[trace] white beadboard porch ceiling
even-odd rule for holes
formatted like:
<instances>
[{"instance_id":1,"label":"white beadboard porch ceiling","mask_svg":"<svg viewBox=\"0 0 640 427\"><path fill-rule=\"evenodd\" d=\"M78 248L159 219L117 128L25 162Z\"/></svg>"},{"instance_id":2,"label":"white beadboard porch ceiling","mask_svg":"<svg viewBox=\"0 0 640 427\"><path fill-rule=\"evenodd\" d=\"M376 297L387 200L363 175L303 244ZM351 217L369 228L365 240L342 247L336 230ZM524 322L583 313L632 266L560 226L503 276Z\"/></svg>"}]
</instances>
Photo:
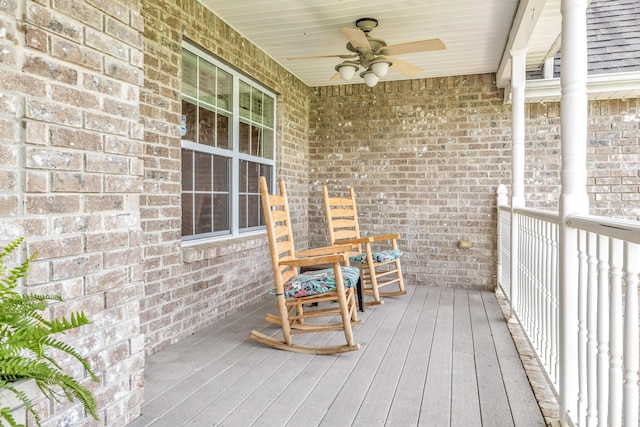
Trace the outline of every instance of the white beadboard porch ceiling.
<instances>
[{"instance_id":1,"label":"white beadboard porch ceiling","mask_svg":"<svg viewBox=\"0 0 640 427\"><path fill-rule=\"evenodd\" d=\"M528 69L538 69L549 54L554 55L560 31L559 0L306 0L199 0L223 20L309 86L320 86L363 82L357 75L349 82L329 79L336 73L334 67L341 62L341 58L321 58L298 60L287 60L293 56L337 54L349 53L346 48L347 41L340 28L356 28L354 24L357 19L365 17L377 18L379 25L371 33L372 37L383 39L390 45L428 39L439 38L445 43L447 50L398 55L400 59L420 67L424 70L414 78L422 78L500 72L499 81L503 82L509 73L508 51L513 43L522 45L522 37L526 38L525 44L528 48L527 63ZM381 80L400 80L410 78L392 71Z\"/></svg>"}]
</instances>

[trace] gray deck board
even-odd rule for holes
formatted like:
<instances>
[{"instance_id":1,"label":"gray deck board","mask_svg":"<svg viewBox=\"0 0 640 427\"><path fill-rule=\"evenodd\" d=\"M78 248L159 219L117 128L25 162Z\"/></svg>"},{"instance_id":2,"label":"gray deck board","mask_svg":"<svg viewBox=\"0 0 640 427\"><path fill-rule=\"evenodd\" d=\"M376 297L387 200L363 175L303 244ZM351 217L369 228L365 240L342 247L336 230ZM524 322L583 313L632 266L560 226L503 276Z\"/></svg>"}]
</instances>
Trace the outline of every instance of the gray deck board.
<instances>
[{"instance_id":1,"label":"gray deck board","mask_svg":"<svg viewBox=\"0 0 640 427\"><path fill-rule=\"evenodd\" d=\"M452 399L451 392L452 357L453 325L453 312L454 290L450 288L444 288L441 292L430 358L422 363L428 363L428 368L424 392L422 398L419 425L434 426L449 425L451 416L451 403Z\"/></svg>"},{"instance_id":2,"label":"gray deck board","mask_svg":"<svg viewBox=\"0 0 640 427\"><path fill-rule=\"evenodd\" d=\"M544 422L494 295L489 291L410 286L406 296L385 299L385 304L367 308L365 313L359 313L364 323L353 330L361 347L359 351L327 356L300 354L271 349L247 339L251 328L277 335L280 329L266 323L261 317L275 307L272 300L255 305L147 358L145 370L145 400L141 416L128 427L199 426L418 426L544 426ZM345 339L341 333L299 335L294 338L299 343L341 343Z\"/></svg>"},{"instance_id":3,"label":"gray deck board","mask_svg":"<svg viewBox=\"0 0 640 427\"><path fill-rule=\"evenodd\" d=\"M499 363L488 318L483 304L482 293L470 295L469 302L474 342L474 351L476 360L478 387L481 409L482 421L484 425L503 426L514 425L510 410L509 402L503 382Z\"/></svg>"},{"instance_id":4,"label":"gray deck board","mask_svg":"<svg viewBox=\"0 0 640 427\"><path fill-rule=\"evenodd\" d=\"M406 367L401 376L395 392L396 397L392 403L387 419L387 426L412 426L418 424L421 408L420 402L425 391L425 386L428 367L428 361L430 357L441 289L437 288L417 287L414 293L414 299L418 296L422 303L422 308L419 314L419 318L415 333L406 360Z\"/></svg>"},{"instance_id":5,"label":"gray deck board","mask_svg":"<svg viewBox=\"0 0 640 427\"><path fill-rule=\"evenodd\" d=\"M475 360L468 294L465 289L457 289L455 293L453 345L452 361L453 365L452 380L452 394L455 398L451 401L451 426L464 427L471 423L477 425L481 422L480 405L478 390Z\"/></svg>"}]
</instances>

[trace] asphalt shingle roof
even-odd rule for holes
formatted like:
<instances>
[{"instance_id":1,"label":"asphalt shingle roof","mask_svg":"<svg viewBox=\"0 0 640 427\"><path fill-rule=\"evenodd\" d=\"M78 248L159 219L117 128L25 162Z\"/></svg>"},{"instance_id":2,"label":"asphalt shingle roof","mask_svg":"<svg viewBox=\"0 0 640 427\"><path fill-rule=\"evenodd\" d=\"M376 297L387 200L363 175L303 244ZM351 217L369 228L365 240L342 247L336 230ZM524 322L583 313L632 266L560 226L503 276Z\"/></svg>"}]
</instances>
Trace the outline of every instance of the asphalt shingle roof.
<instances>
[{"instance_id":1,"label":"asphalt shingle roof","mask_svg":"<svg viewBox=\"0 0 640 427\"><path fill-rule=\"evenodd\" d=\"M640 0L592 0L587 10L587 40L588 74L603 74L625 72L640 71ZM560 77L560 60L561 54L559 51L555 58L554 71L554 77ZM541 79L541 71L528 72L528 79Z\"/></svg>"},{"instance_id":2,"label":"asphalt shingle roof","mask_svg":"<svg viewBox=\"0 0 640 427\"><path fill-rule=\"evenodd\" d=\"M600 74L633 71L640 71L640 0L593 0L587 10L588 74Z\"/></svg>"}]
</instances>

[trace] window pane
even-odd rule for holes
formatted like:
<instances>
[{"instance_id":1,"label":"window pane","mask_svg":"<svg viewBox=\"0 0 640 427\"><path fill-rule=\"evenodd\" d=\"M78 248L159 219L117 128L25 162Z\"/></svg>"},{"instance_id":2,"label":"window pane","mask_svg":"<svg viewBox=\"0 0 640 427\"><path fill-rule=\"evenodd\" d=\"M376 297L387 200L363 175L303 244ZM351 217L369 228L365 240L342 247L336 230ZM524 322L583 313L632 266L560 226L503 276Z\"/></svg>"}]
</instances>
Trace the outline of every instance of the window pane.
<instances>
[{"instance_id":1,"label":"window pane","mask_svg":"<svg viewBox=\"0 0 640 427\"><path fill-rule=\"evenodd\" d=\"M239 199L239 228L242 229L247 227L247 198L246 194L240 194Z\"/></svg>"},{"instance_id":2,"label":"window pane","mask_svg":"<svg viewBox=\"0 0 640 427\"><path fill-rule=\"evenodd\" d=\"M239 190L242 194L246 193L247 189L248 189L247 184L247 170L248 162L246 161L241 160L239 163Z\"/></svg>"},{"instance_id":3,"label":"window pane","mask_svg":"<svg viewBox=\"0 0 640 427\"><path fill-rule=\"evenodd\" d=\"M259 204L260 204L259 189L259 178L262 166L258 163L245 161L240 161L240 175L239 179L240 183L239 207L240 225L241 228L254 227L260 225L260 216L261 214Z\"/></svg>"},{"instance_id":4,"label":"window pane","mask_svg":"<svg viewBox=\"0 0 640 427\"><path fill-rule=\"evenodd\" d=\"M274 139L274 134L273 130L264 128L263 131L263 135L262 150L261 157L268 159L274 159L273 145Z\"/></svg>"},{"instance_id":5,"label":"window pane","mask_svg":"<svg viewBox=\"0 0 640 427\"><path fill-rule=\"evenodd\" d=\"M192 194L188 193L183 193L181 202L182 206L182 236L188 236L193 234L193 198Z\"/></svg>"},{"instance_id":6,"label":"window pane","mask_svg":"<svg viewBox=\"0 0 640 427\"><path fill-rule=\"evenodd\" d=\"M197 96L197 56L187 51L183 50L182 59L182 92L187 95L196 98Z\"/></svg>"},{"instance_id":7,"label":"window pane","mask_svg":"<svg viewBox=\"0 0 640 427\"><path fill-rule=\"evenodd\" d=\"M271 185L272 179L272 167L268 165L261 164L260 167L260 176L264 176L268 184L270 191L271 195L272 193Z\"/></svg>"},{"instance_id":8,"label":"window pane","mask_svg":"<svg viewBox=\"0 0 640 427\"><path fill-rule=\"evenodd\" d=\"M215 142L215 130L216 116L214 112L208 109L200 107L199 110L199 122L198 130L199 130L197 143L206 145L210 146L214 146Z\"/></svg>"},{"instance_id":9,"label":"window pane","mask_svg":"<svg viewBox=\"0 0 640 427\"><path fill-rule=\"evenodd\" d=\"M262 128L255 125L251 127L251 153L249 154L256 156L260 156L262 152Z\"/></svg>"},{"instance_id":10,"label":"window pane","mask_svg":"<svg viewBox=\"0 0 640 427\"><path fill-rule=\"evenodd\" d=\"M255 227L260 225L260 217L261 213L259 208L260 200L259 195L248 195L247 198L247 227Z\"/></svg>"},{"instance_id":11,"label":"window pane","mask_svg":"<svg viewBox=\"0 0 640 427\"><path fill-rule=\"evenodd\" d=\"M227 111L232 111L232 78L230 74L222 70L218 69L217 78L217 106L226 110Z\"/></svg>"},{"instance_id":12,"label":"window pane","mask_svg":"<svg viewBox=\"0 0 640 427\"><path fill-rule=\"evenodd\" d=\"M249 119L251 116L251 87L246 83L241 81L239 87L240 91L239 94L239 98L240 116Z\"/></svg>"},{"instance_id":13,"label":"window pane","mask_svg":"<svg viewBox=\"0 0 640 427\"><path fill-rule=\"evenodd\" d=\"M187 140L197 142L197 107L192 103L188 101L183 100L182 103L183 126L184 126L182 137L183 140Z\"/></svg>"},{"instance_id":14,"label":"window pane","mask_svg":"<svg viewBox=\"0 0 640 427\"><path fill-rule=\"evenodd\" d=\"M272 167L265 165L260 165L260 175L265 177L269 188L269 193L273 195L273 189L271 188L272 178ZM265 225L266 223L264 218L264 214L262 208L261 201L259 201L259 208L260 212L259 217L259 225ZM260 200L260 196L258 194L258 200Z\"/></svg>"},{"instance_id":15,"label":"window pane","mask_svg":"<svg viewBox=\"0 0 640 427\"><path fill-rule=\"evenodd\" d=\"M251 143L250 138L250 132L251 132L249 124L241 121L239 124L239 148L240 152L246 154L250 154Z\"/></svg>"},{"instance_id":16,"label":"window pane","mask_svg":"<svg viewBox=\"0 0 640 427\"><path fill-rule=\"evenodd\" d=\"M263 113L262 92L254 88L252 90L252 98L251 102L252 108L251 107L252 113L252 117L251 115L252 120L258 123L263 124Z\"/></svg>"},{"instance_id":17,"label":"window pane","mask_svg":"<svg viewBox=\"0 0 640 427\"><path fill-rule=\"evenodd\" d=\"M199 153L199 152L195 154L195 191L211 191L212 187L212 155L205 153Z\"/></svg>"},{"instance_id":18,"label":"window pane","mask_svg":"<svg viewBox=\"0 0 640 427\"><path fill-rule=\"evenodd\" d=\"M213 190L216 192L224 192L229 193L231 192L229 174L229 169L230 159L224 157L218 156L213 156L214 166L213 165L214 173Z\"/></svg>"},{"instance_id":19,"label":"window pane","mask_svg":"<svg viewBox=\"0 0 640 427\"><path fill-rule=\"evenodd\" d=\"M274 99L268 96L263 96L263 123L265 126L273 128L274 126L273 120L274 118Z\"/></svg>"},{"instance_id":20,"label":"window pane","mask_svg":"<svg viewBox=\"0 0 640 427\"><path fill-rule=\"evenodd\" d=\"M247 179L248 179L246 188L249 193L259 193L259 181L260 165L257 163L248 163L248 168Z\"/></svg>"},{"instance_id":21,"label":"window pane","mask_svg":"<svg viewBox=\"0 0 640 427\"><path fill-rule=\"evenodd\" d=\"M226 231L230 230L229 215L229 194L214 194L214 231Z\"/></svg>"},{"instance_id":22,"label":"window pane","mask_svg":"<svg viewBox=\"0 0 640 427\"><path fill-rule=\"evenodd\" d=\"M213 105L215 104L215 95L216 81L215 77L216 73L216 67L212 64L201 59L199 69L199 86L198 99Z\"/></svg>"},{"instance_id":23,"label":"window pane","mask_svg":"<svg viewBox=\"0 0 640 427\"><path fill-rule=\"evenodd\" d=\"M216 117L217 117L217 123L216 127L217 137L217 147L228 149L232 148L231 144L230 123L230 117L224 114L218 113Z\"/></svg>"},{"instance_id":24,"label":"window pane","mask_svg":"<svg viewBox=\"0 0 640 427\"><path fill-rule=\"evenodd\" d=\"M193 151L190 150L182 149L182 157L181 161L182 171L182 191L193 191Z\"/></svg>"},{"instance_id":25,"label":"window pane","mask_svg":"<svg viewBox=\"0 0 640 427\"><path fill-rule=\"evenodd\" d=\"M195 204L194 208L195 212L195 234L208 233L212 231L212 194L195 194Z\"/></svg>"}]
</instances>

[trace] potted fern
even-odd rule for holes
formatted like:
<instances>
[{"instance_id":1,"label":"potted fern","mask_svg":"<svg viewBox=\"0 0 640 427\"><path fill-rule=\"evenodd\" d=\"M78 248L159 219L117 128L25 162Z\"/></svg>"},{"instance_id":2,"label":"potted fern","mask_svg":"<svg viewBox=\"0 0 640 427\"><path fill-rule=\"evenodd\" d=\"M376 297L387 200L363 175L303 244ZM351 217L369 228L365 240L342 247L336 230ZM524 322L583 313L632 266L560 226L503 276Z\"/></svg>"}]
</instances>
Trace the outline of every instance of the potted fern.
<instances>
[{"instance_id":1,"label":"potted fern","mask_svg":"<svg viewBox=\"0 0 640 427\"><path fill-rule=\"evenodd\" d=\"M90 415L97 420L96 402L91 392L74 378L64 373L62 366L55 360L55 353L69 355L80 363L94 381L99 381L88 362L72 347L56 338L56 334L61 334L90 323L82 311L74 312L67 318L47 320L41 315L49 301L60 301L61 297L54 295L21 294L17 289L22 279L26 278L30 262L35 258L36 253L14 268L5 267L5 263L10 256L22 243L23 237L8 244L0 254L0 395L14 395L34 417L36 424L40 425L41 419L33 405L31 399L17 384L20 380L32 379L48 399L61 400L65 398L71 401L78 400ZM9 399L5 398L0 399L0 420L4 420L11 426L19 426L10 408L6 406Z\"/></svg>"}]
</instances>

